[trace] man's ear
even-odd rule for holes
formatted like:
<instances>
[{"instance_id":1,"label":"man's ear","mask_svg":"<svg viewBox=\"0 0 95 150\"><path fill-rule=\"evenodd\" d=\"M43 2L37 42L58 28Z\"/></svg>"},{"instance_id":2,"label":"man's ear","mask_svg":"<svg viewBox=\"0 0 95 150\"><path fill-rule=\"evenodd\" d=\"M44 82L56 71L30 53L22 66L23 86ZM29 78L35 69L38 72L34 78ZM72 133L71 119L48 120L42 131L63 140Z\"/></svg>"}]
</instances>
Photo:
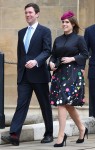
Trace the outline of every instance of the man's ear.
<instances>
[{"instance_id":1,"label":"man's ear","mask_svg":"<svg viewBox=\"0 0 95 150\"><path fill-rule=\"evenodd\" d=\"M35 15L37 15L37 18L39 18L39 12Z\"/></svg>"}]
</instances>

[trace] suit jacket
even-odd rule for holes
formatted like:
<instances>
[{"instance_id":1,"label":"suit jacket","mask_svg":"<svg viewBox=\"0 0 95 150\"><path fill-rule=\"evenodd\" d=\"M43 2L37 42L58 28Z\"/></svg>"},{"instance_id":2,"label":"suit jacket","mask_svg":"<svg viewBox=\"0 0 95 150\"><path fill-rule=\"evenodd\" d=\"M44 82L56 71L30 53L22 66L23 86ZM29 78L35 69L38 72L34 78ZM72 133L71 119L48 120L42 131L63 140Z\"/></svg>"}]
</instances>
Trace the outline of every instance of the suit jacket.
<instances>
[{"instance_id":1,"label":"suit jacket","mask_svg":"<svg viewBox=\"0 0 95 150\"><path fill-rule=\"evenodd\" d=\"M27 61L35 59L38 63L38 68L36 65L34 68L30 69L26 69L26 73L29 81L33 83L48 83L50 80L50 72L48 70L46 59L50 56L51 52L51 41L52 43L51 37L51 33L50 29L39 24L38 25L30 41L29 49L28 50L27 55L26 53L23 40L25 34L27 29L27 27L23 29L18 32L18 38L17 55L18 62L17 65L17 74L18 74L17 78L17 82L20 83L22 79L25 69L25 65Z\"/></svg>"},{"instance_id":2,"label":"suit jacket","mask_svg":"<svg viewBox=\"0 0 95 150\"><path fill-rule=\"evenodd\" d=\"M86 41L89 53L90 57L89 59L89 63L88 78L90 78L95 79L95 24L93 25L92 25L85 29L84 37Z\"/></svg>"}]
</instances>

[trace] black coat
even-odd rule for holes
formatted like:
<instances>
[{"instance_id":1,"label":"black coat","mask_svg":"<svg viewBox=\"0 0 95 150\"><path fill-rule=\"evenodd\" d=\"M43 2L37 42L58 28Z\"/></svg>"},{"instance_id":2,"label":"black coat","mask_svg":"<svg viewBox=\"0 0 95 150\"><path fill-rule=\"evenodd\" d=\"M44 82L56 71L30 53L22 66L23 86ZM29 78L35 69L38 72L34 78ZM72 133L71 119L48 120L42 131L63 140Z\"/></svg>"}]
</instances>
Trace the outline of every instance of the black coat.
<instances>
[{"instance_id":1,"label":"black coat","mask_svg":"<svg viewBox=\"0 0 95 150\"><path fill-rule=\"evenodd\" d=\"M58 58L61 59L63 57L73 57L75 58L75 62L73 63L77 63L78 66L82 69L86 68L85 67L86 59L88 58L88 54L87 47L86 43L83 37L74 33L73 33L66 35L64 34L60 36L55 39L52 52L52 57L51 55L50 61L54 62L55 64L56 62L58 59Z\"/></svg>"}]
</instances>

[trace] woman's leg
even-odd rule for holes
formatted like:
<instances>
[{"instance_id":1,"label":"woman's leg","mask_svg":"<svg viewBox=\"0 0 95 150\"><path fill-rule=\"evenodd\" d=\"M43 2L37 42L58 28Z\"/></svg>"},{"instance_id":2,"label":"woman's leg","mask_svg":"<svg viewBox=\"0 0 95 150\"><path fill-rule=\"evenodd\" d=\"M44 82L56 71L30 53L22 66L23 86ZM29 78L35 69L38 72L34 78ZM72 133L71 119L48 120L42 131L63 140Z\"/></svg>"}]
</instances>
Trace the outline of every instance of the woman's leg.
<instances>
[{"instance_id":1,"label":"woman's leg","mask_svg":"<svg viewBox=\"0 0 95 150\"><path fill-rule=\"evenodd\" d=\"M57 143L58 144L62 142L64 137L64 132L66 123L67 111L65 107L66 106L58 106L58 112L59 126L59 130L58 134Z\"/></svg>"},{"instance_id":2,"label":"woman's leg","mask_svg":"<svg viewBox=\"0 0 95 150\"><path fill-rule=\"evenodd\" d=\"M83 139L85 131L85 127L81 121L80 117L75 107L73 106L66 105L66 108L70 115L73 120L77 126L79 130L79 139Z\"/></svg>"}]
</instances>

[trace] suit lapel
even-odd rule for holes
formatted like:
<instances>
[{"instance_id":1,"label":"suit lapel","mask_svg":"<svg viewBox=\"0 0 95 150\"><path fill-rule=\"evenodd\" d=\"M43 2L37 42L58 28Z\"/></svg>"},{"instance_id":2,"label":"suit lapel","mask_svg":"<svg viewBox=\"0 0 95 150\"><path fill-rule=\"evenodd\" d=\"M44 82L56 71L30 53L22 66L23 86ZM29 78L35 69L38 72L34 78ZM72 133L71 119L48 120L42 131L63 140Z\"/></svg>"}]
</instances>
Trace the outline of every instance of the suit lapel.
<instances>
[{"instance_id":1,"label":"suit lapel","mask_svg":"<svg viewBox=\"0 0 95 150\"><path fill-rule=\"evenodd\" d=\"M23 40L27 29L27 27L23 29L23 31L21 35L23 37L21 37Z\"/></svg>"},{"instance_id":2,"label":"suit lapel","mask_svg":"<svg viewBox=\"0 0 95 150\"><path fill-rule=\"evenodd\" d=\"M21 36L23 47L23 48L25 52L26 54L26 52L23 40L27 29L27 28L28 27L24 28L20 36Z\"/></svg>"}]
</instances>

